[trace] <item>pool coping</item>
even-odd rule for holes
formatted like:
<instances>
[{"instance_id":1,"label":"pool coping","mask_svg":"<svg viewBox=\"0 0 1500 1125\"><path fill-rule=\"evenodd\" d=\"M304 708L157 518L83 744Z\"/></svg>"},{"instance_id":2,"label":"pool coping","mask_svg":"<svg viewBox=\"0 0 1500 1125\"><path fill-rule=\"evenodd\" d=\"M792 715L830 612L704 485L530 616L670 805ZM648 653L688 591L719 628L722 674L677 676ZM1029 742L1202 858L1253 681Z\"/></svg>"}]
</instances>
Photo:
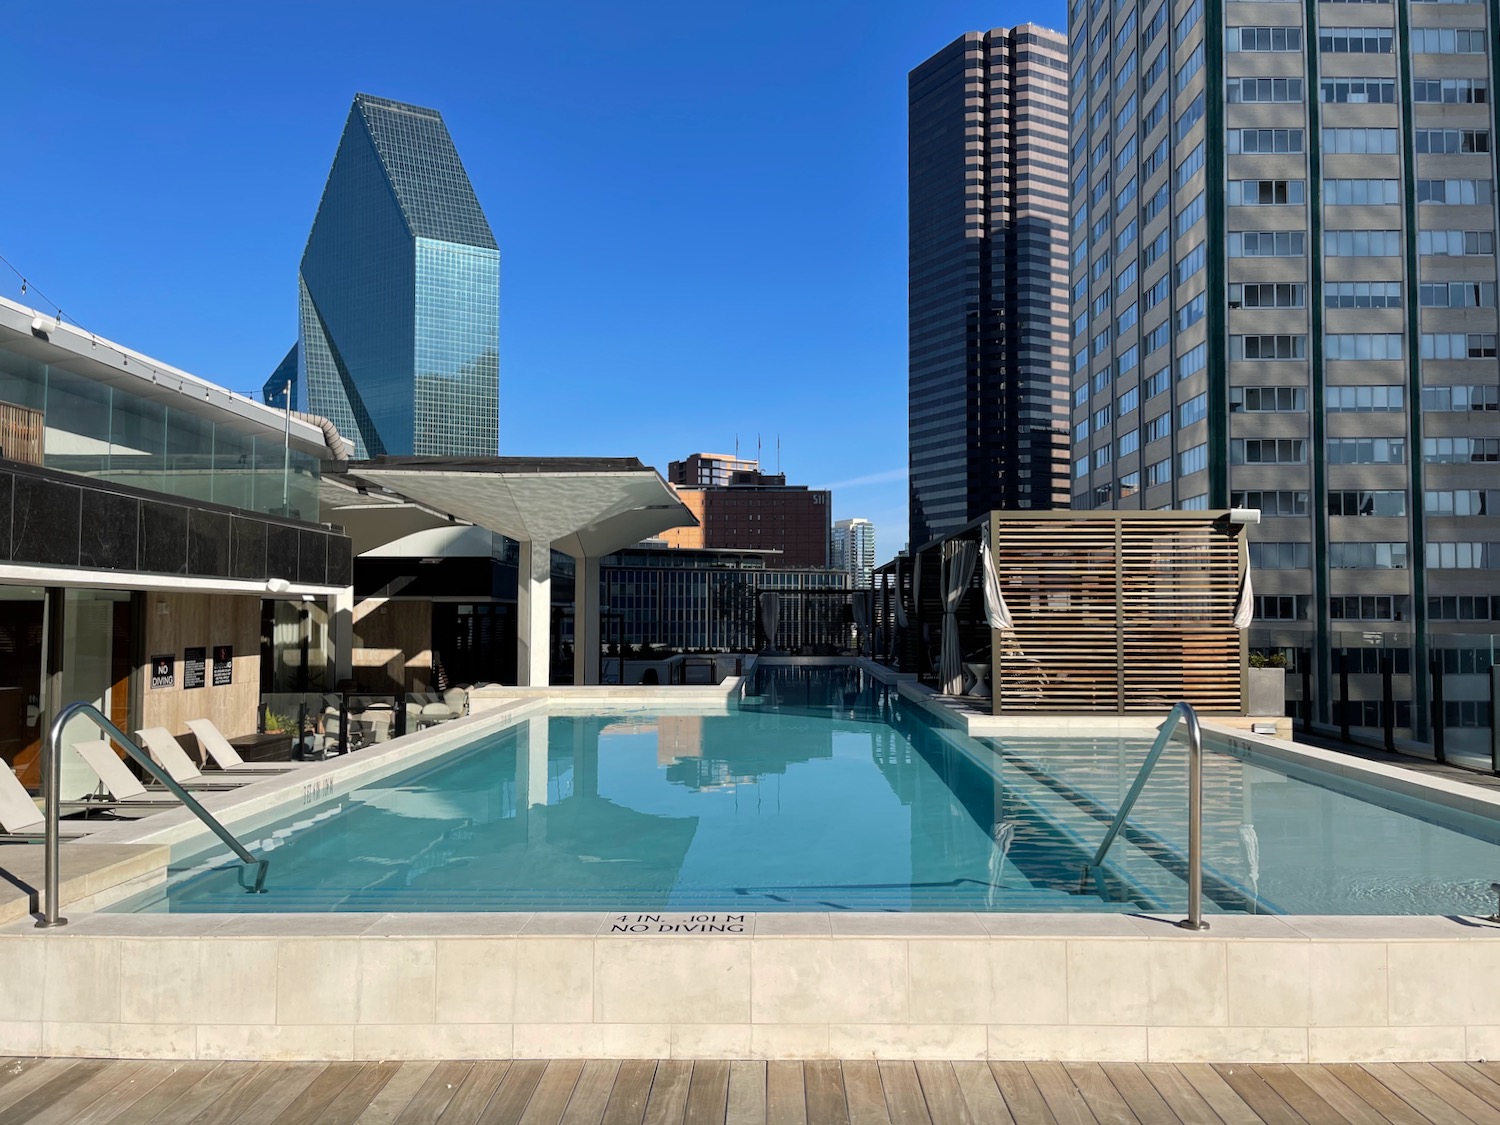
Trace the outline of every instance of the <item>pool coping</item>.
<instances>
[{"instance_id":1,"label":"pool coping","mask_svg":"<svg viewBox=\"0 0 1500 1125\"><path fill-rule=\"evenodd\" d=\"M1294 1062L1490 1058L1500 1051L1500 923L1469 916L1211 916L1209 931L1189 933L1171 915L1117 914L570 912L175 915L102 913L110 889L97 887L89 897L64 901L70 925L40 932L24 920L0 928L0 1053L180 1058L322 1059L531 1057L834 1058L949 1058ZM499 690L479 697L480 712L357 754L204 798L206 807L237 822L286 812L287 796L312 804L437 756L461 741L569 710L608 707L622 712L730 707L737 682L706 692L698 688ZM1500 799L1458 782L1424 777L1207 720L1204 729L1238 749L1321 769L1498 819ZM174 811L96 833L94 844L186 845L199 831L189 813ZM965 726L914 679L862 661L873 674L953 727ZM1107 716L1076 719L1072 731L1150 736L1158 719ZM139 871L124 893L143 889Z\"/></svg>"}]
</instances>

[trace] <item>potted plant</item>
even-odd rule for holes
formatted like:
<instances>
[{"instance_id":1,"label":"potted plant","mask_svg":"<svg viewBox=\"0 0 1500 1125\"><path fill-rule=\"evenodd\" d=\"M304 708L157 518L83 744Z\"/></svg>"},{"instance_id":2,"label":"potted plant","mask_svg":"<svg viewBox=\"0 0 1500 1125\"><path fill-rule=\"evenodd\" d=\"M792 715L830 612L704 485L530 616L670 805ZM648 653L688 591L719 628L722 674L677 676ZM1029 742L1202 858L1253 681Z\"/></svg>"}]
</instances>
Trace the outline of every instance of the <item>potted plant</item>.
<instances>
[{"instance_id":1,"label":"potted plant","mask_svg":"<svg viewBox=\"0 0 1500 1125\"><path fill-rule=\"evenodd\" d=\"M1247 711L1250 716L1261 717L1283 717L1286 712L1285 675L1287 662L1285 655L1278 651L1265 651L1258 650L1250 652L1248 674Z\"/></svg>"}]
</instances>

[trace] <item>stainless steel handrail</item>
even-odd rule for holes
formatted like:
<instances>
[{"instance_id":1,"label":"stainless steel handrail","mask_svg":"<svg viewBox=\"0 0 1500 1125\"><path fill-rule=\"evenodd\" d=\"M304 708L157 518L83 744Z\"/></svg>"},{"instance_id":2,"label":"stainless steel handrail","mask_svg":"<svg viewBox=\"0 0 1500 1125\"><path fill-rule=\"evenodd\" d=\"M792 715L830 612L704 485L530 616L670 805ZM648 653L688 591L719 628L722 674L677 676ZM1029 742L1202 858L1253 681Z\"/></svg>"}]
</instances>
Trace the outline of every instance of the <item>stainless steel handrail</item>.
<instances>
[{"instance_id":1,"label":"stainless steel handrail","mask_svg":"<svg viewBox=\"0 0 1500 1125\"><path fill-rule=\"evenodd\" d=\"M1086 887L1091 873L1098 873L1106 854L1123 827L1151 772L1170 741L1179 720L1186 719L1189 751L1188 801L1189 805L1188 840L1188 918L1176 924L1185 929L1199 931L1210 928L1201 916L1202 896L1202 762L1203 744L1201 727L1193 707L1185 701L1177 703L1169 714L1122 804L1110 825L1091 863L1083 871L1083 886Z\"/></svg>"},{"instance_id":2,"label":"stainless steel handrail","mask_svg":"<svg viewBox=\"0 0 1500 1125\"><path fill-rule=\"evenodd\" d=\"M244 864L237 876L240 885L250 893L263 893L269 860L256 858L180 785L143 750L94 706L81 700L63 706L49 728L43 755L45 798L45 862L43 915L36 928L49 928L67 924L67 919L58 916L60 873L60 789L62 733L67 723L75 717L86 717L115 740L132 758L207 826ZM255 867L253 882L247 885L244 878L245 868Z\"/></svg>"}]
</instances>

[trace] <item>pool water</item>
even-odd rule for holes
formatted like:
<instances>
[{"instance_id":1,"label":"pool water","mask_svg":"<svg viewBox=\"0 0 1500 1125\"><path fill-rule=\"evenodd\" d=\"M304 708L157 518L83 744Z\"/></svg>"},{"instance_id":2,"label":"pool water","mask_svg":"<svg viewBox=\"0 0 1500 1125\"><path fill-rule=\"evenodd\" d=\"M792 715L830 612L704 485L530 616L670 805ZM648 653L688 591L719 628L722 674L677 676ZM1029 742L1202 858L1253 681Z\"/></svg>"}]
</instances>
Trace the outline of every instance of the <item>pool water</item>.
<instances>
[{"instance_id":1,"label":"pool water","mask_svg":"<svg viewBox=\"0 0 1500 1125\"><path fill-rule=\"evenodd\" d=\"M1185 754L1168 750L1101 874L1082 887L1081 875L1150 744L1146 739L971 740L851 668L762 667L736 710L726 715L656 714L537 718L269 825L246 842L271 861L266 894L246 895L222 852L201 853L175 862L167 884L115 909L170 912L681 910L1107 911L1184 909ZM1215 753L1206 762L1205 898L1207 910L1310 913L1488 913L1488 882L1500 876L1500 845L1493 825L1385 794L1361 793L1337 779Z\"/></svg>"}]
</instances>

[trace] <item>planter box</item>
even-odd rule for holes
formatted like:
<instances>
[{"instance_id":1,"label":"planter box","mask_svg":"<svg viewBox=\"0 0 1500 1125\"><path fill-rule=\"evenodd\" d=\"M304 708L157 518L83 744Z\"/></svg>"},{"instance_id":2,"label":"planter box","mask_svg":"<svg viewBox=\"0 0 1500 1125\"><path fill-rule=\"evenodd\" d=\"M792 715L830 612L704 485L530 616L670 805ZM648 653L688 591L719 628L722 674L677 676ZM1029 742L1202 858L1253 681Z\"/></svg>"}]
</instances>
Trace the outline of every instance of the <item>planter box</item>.
<instances>
[{"instance_id":1,"label":"planter box","mask_svg":"<svg viewBox=\"0 0 1500 1125\"><path fill-rule=\"evenodd\" d=\"M1285 679L1285 669L1277 667L1248 669L1247 714L1256 717L1282 717L1286 714Z\"/></svg>"}]
</instances>

